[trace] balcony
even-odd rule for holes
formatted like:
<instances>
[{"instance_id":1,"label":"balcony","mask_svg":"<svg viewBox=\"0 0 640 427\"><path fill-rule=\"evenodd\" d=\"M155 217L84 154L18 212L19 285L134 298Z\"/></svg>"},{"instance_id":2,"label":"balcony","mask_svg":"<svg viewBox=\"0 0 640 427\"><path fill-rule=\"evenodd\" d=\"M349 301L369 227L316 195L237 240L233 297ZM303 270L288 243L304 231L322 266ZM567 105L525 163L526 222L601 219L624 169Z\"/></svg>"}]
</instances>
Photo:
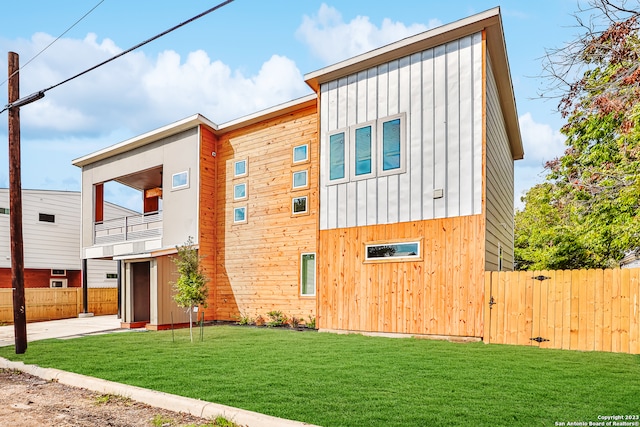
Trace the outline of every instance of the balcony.
<instances>
[{"instance_id":1,"label":"balcony","mask_svg":"<svg viewBox=\"0 0 640 427\"><path fill-rule=\"evenodd\" d=\"M102 221L94 224L93 240L95 245L108 244L129 241L155 239L162 236L162 212L160 211L129 216Z\"/></svg>"}]
</instances>

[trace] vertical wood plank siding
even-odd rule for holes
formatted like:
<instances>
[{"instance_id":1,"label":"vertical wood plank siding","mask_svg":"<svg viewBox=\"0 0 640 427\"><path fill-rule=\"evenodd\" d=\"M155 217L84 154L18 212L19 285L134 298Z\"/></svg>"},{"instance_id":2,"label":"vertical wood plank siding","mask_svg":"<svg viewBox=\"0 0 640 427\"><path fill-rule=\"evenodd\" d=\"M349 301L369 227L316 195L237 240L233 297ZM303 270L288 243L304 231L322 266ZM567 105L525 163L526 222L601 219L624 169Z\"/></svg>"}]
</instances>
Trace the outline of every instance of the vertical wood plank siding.
<instances>
[{"instance_id":1,"label":"vertical wood plank siding","mask_svg":"<svg viewBox=\"0 0 640 427\"><path fill-rule=\"evenodd\" d=\"M487 84L486 142L487 146L486 173L486 222L486 261L485 270L490 271L499 270L499 244L503 250L503 270L513 270L514 225L513 220L514 177L513 160L504 120L499 102L496 82L491 67L490 58L487 58Z\"/></svg>"},{"instance_id":2,"label":"vertical wood plank siding","mask_svg":"<svg viewBox=\"0 0 640 427\"><path fill-rule=\"evenodd\" d=\"M321 85L319 96L321 108L320 137L322 158L320 164L322 168L320 230L481 214L482 174L482 36L478 33L459 40L399 59L362 72ZM328 186L328 133L357 124L386 117L398 113L406 113L405 173ZM433 189L443 189L444 198L433 199Z\"/></svg>"},{"instance_id":3,"label":"vertical wood plank siding","mask_svg":"<svg viewBox=\"0 0 640 427\"><path fill-rule=\"evenodd\" d=\"M490 343L523 345L572 350L618 352L640 354L640 269L617 269L613 270L572 270L509 272L485 272L485 342ZM535 280L539 276L544 276L545 280ZM540 336L541 342L531 340ZM488 305L493 298L494 305Z\"/></svg>"},{"instance_id":4,"label":"vertical wood plank siding","mask_svg":"<svg viewBox=\"0 0 640 427\"><path fill-rule=\"evenodd\" d=\"M317 107L315 105L218 136L216 154L217 173L203 173L203 180L213 185L201 199L206 201L211 193L214 206L201 206L201 249L213 257L206 261L207 271L215 271L209 303L213 308L212 316L219 320L237 320L240 315L255 317L277 309L287 315L306 319L316 313L316 297L300 297L300 258L302 253L316 252L318 223L318 180ZM309 144L310 162L292 165L293 146ZM292 216L292 197L308 196L309 214ZM309 188L292 190L292 172L308 170ZM247 177L233 178L234 161L247 159ZM246 183L247 200L233 201L234 184ZM233 223L234 207L246 206L247 224ZM203 157L212 156L208 147L203 153Z\"/></svg>"},{"instance_id":5,"label":"vertical wood plank siding","mask_svg":"<svg viewBox=\"0 0 640 427\"><path fill-rule=\"evenodd\" d=\"M324 329L337 329L358 331L483 337L483 252L473 248L481 248L483 219L481 215L452 218L408 222L378 226L355 227L320 231L318 263L318 327ZM421 239L423 259L419 261L401 262L364 263L364 243L391 239Z\"/></svg>"},{"instance_id":6,"label":"vertical wood plank siding","mask_svg":"<svg viewBox=\"0 0 640 427\"><path fill-rule=\"evenodd\" d=\"M208 288L208 308L205 312L206 320L215 320L217 288L217 272L216 268L217 258L217 246L216 242L217 224L217 186L219 185L217 177L218 165L218 139L210 129L204 126L200 126L200 148L199 171L200 180L199 199L198 241L200 254L204 254L202 261L203 270L209 279ZM211 155L215 152L216 156Z\"/></svg>"}]
</instances>

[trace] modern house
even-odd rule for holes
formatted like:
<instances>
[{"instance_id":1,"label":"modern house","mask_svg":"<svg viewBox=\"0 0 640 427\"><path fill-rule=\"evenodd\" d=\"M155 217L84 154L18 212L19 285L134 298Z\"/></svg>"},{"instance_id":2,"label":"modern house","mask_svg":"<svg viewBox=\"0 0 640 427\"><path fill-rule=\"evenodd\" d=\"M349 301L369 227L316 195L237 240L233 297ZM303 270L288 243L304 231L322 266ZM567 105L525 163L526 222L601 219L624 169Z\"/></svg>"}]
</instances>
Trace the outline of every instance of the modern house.
<instances>
[{"instance_id":1,"label":"modern house","mask_svg":"<svg viewBox=\"0 0 640 427\"><path fill-rule=\"evenodd\" d=\"M484 271L513 269L513 161L524 157L499 8L494 9L408 38L306 75L313 94L219 126L199 114L74 160L73 164L82 168L82 257L123 261L123 325L144 325L152 329L187 321L187 314L172 301L171 282L177 280L171 256L189 237L194 237L210 280L209 305L204 314L207 320L234 320L242 316L256 317L274 310L303 319L315 316L318 329L333 330L475 337L483 337ZM139 190L145 212L134 218L105 219L102 186L112 180Z\"/></svg>"},{"instance_id":2,"label":"modern house","mask_svg":"<svg viewBox=\"0 0 640 427\"><path fill-rule=\"evenodd\" d=\"M80 225L81 219L80 208L81 196L80 192L40 190L24 189L22 193L23 207L23 245L25 272L25 288L61 288L82 286L82 260L80 256ZM9 189L0 189L0 288L11 288L11 252L9 218ZM87 286L93 288L108 288L117 286L117 270L115 261L100 259L88 260L88 269ZM125 215L132 211L107 202L106 209L113 218Z\"/></svg>"}]
</instances>

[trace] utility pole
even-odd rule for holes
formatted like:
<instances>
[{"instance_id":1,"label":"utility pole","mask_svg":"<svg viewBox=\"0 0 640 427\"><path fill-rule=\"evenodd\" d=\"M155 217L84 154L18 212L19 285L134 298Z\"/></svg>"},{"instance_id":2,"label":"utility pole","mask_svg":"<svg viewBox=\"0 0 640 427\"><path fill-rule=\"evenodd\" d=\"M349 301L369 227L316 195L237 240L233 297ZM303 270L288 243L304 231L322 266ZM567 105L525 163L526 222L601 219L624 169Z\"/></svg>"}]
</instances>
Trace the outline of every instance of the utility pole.
<instances>
[{"instance_id":1,"label":"utility pole","mask_svg":"<svg viewBox=\"0 0 640 427\"><path fill-rule=\"evenodd\" d=\"M24 354L27 347L26 314L25 301L22 217L21 161L20 152L20 106L11 106L19 97L19 54L12 52L8 52L8 105L12 107L8 108L8 135L9 157L9 187L10 201L9 205L11 252L11 271L13 294L13 306L15 341L15 354Z\"/></svg>"}]
</instances>

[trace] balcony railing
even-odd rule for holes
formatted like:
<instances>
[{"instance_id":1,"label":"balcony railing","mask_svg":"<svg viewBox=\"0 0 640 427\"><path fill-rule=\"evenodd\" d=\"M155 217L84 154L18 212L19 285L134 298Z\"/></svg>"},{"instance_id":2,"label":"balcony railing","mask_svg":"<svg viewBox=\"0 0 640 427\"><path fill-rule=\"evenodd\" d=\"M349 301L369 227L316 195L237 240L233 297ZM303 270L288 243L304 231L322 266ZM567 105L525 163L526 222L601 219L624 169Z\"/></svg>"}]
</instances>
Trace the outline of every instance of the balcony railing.
<instances>
[{"instance_id":1,"label":"balcony railing","mask_svg":"<svg viewBox=\"0 0 640 427\"><path fill-rule=\"evenodd\" d=\"M152 239L157 238L162 236L162 211L112 219L103 221L98 223L94 223L94 244L104 244L127 241Z\"/></svg>"}]
</instances>

